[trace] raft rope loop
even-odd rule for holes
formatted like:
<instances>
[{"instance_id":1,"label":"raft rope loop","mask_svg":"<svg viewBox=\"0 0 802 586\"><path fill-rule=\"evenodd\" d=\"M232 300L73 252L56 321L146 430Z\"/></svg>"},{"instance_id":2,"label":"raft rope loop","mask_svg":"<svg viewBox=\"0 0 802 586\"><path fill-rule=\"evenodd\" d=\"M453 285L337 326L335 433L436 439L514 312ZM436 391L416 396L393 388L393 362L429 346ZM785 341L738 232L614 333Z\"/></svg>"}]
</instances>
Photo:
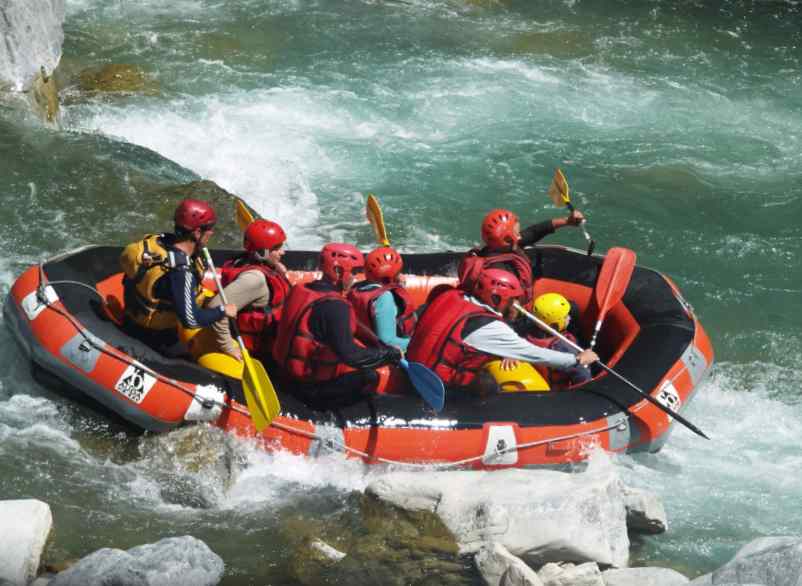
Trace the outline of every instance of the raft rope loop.
<instances>
[{"instance_id":1,"label":"raft rope loop","mask_svg":"<svg viewBox=\"0 0 802 586\"><path fill-rule=\"evenodd\" d=\"M451 462L419 463L399 461L372 455L329 437L324 437L317 433L308 431L273 420L269 425L283 431L318 441L323 445L357 456L366 462L377 462L389 465L417 469L445 469L462 467L487 458L496 458L513 451L519 451L555 442L564 441L600 433L618 428L622 430L626 426L624 417L619 421L597 429L589 430L495 449L491 455L483 454ZM44 293L46 286L59 285L72 285L84 287L92 291L105 303L105 299L99 291L90 285L77 281L67 280L49 281L45 286L43 266L38 264L40 280L37 290L37 300L44 305L67 319L84 338L87 343L98 351L130 365L134 365L144 370L161 381L187 394L205 408L216 406L236 411L242 414L250 416L248 410L242 407L208 399L200 399L193 390L169 378L130 358L124 353L111 352L104 346L99 345L87 334L87 330L72 315L53 306Z\"/></svg>"}]
</instances>

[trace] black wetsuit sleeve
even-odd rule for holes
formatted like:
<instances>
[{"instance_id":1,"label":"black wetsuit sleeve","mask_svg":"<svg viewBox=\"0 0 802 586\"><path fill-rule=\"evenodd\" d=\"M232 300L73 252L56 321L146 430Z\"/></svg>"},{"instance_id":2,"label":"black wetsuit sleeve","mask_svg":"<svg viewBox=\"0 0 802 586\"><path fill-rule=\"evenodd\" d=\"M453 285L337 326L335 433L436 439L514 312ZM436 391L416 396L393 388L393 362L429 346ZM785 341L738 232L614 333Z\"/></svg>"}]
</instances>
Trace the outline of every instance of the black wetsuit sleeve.
<instances>
[{"instance_id":1,"label":"black wetsuit sleeve","mask_svg":"<svg viewBox=\"0 0 802 586\"><path fill-rule=\"evenodd\" d=\"M521 233L521 239L519 242L519 246L523 248L532 246L545 237L555 232L555 230L551 220L548 220L525 228Z\"/></svg>"},{"instance_id":2,"label":"black wetsuit sleeve","mask_svg":"<svg viewBox=\"0 0 802 586\"><path fill-rule=\"evenodd\" d=\"M321 301L314 307L310 316L310 328L313 335L317 340L329 346L345 364L357 369L374 368L393 362L401 355L395 348L384 346L363 348L357 344L352 334L350 309L347 303L336 299Z\"/></svg>"},{"instance_id":3,"label":"black wetsuit sleeve","mask_svg":"<svg viewBox=\"0 0 802 586\"><path fill-rule=\"evenodd\" d=\"M195 296L198 289L198 284L194 274L190 270L183 268L177 268L168 272L167 279L161 279L159 283L166 280L169 287L169 294L179 320L185 328L197 328L210 326L224 316L224 308L220 306L209 309L198 306Z\"/></svg>"}]
</instances>

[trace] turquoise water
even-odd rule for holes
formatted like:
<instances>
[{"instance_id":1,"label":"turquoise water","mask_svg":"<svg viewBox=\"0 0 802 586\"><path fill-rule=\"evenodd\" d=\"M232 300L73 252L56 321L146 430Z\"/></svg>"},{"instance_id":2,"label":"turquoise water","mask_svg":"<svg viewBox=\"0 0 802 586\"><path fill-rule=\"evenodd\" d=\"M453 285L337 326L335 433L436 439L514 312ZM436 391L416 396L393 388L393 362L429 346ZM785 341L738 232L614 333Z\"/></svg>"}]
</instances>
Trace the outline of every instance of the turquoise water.
<instances>
[{"instance_id":1,"label":"turquoise water","mask_svg":"<svg viewBox=\"0 0 802 586\"><path fill-rule=\"evenodd\" d=\"M545 193L555 166L563 167L599 250L624 245L637 251L639 262L670 274L694 307L717 348L717 367L685 415L713 438L707 443L679 427L661 454L614 459L628 482L654 490L664 499L671 524L669 533L635 544L634 563L669 565L694 576L726 561L741 544L761 535L802 534L802 480L798 475L802 437L802 228L802 7L792 2L551 2L371 1L117 2L68 0L62 63L66 84L60 129L44 128L19 98L0 99L0 245L0 294L30 263L86 242L119 243L168 219L145 194L199 177L214 180L287 228L292 248L307 249L338 238L369 248L373 238L363 212L366 193L378 194L393 243L406 251L462 249L478 241L478 224L489 207L506 206L530 223L558 215ZM287 582L287 560L293 539L279 528L302 510L319 520L352 506L349 496L381 472L333 459L320 464L282 455L262 455L209 431L192 441L251 465L230 486L225 467L188 465L182 437L132 438L110 423L60 398L33 380L7 330L0 331L0 495L35 496L52 503L58 523L53 556L78 557L104 545L126 547L171 534L193 533L225 557L228 583ZM80 69L108 62L139 64L159 91L110 97L86 96L71 79ZM563 230L549 241L583 247L579 231Z\"/></svg>"}]
</instances>

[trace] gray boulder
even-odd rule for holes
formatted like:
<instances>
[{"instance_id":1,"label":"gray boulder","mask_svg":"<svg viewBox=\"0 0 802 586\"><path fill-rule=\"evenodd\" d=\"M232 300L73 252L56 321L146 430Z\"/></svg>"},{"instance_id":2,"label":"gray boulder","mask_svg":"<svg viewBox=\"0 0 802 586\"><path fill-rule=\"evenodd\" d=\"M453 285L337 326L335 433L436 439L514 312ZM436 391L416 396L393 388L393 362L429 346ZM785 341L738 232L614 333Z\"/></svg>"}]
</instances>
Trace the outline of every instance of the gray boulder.
<instances>
[{"instance_id":1,"label":"gray boulder","mask_svg":"<svg viewBox=\"0 0 802 586\"><path fill-rule=\"evenodd\" d=\"M52 527L53 519L49 505L41 501L33 499L0 501L0 585L4 582L15 585L23 585L33 580L38 570L43 550Z\"/></svg>"},{"instance_id":2,"label":"gray boulder","mask_svg":"<svg viewBox=\"0 0 802 586\"><path fill-rule=\"evenodd\" d=\"M756 539L740 549L732 560L711 574L704 575L688 583L693 586L799 586L802 582L802 537L769 537Z\"/></svg>"},{"instance_id":3,"label":"gray boulder","mask_svg":"<svg viewBox=\"0 0 802 586\"><path fill-rule=\"evenodd\" d=\"M667 516L662 503L656 495L640 490L623 486L622 492L627 513L627 525L630 531L648 534L660 534L666 532L668 524Z\"/></svg>"},{"instance_id":4,"label":"gray boulder","mask_svg":"<svg viewBox=\"0 0 802 586\"><path fill-rule=\"evenodd\" d=\"M502 545L498 543L492 543L484 546L478 551L474 558L477 568L488 586L500 586L504 585L513 586L544 586L536 573L519 558L513 555Z\"/></svg>"},{"instance_id":5,"label":"gray boulder","mask_svg":"<svg viewBox=\"0 0 802 586\"><path fill-rule=\"evenodd\" d=\"M629 551L625 508L619 480L613 468L589 466L584 473L572 474L546 470L452 471L422 475L402 472L387 475L369 484L367 492L398 507L409 510L426 510L437 514L455 537L462 553L476 553L485 543L498 542L533 568L551 561L595 561L603 565L620 567L627 566Z\"/></svg>"},{"instance_id":6,"label":"gray boulder","mask_svg":"<svg viewBox=\"0 0 802 586\"><path fill-rule=\"evenodd\" d=\"M648 567L641 567L637 568L617 569L611 569L601 573L606 586L679 586L688 584L689 580L687 577L676 571L668 568Z\"/></svg>"},{"instance_id":7,"label":"gray boulder","mask_svg":"<svg viewBox=\"0 0 802 586\"><path fill-rule=\"evenodd\" d=\"M545 586L605 586L601 573L598 566L595 562L588 562L583 564L577 565L570 563L548 563L539 570L538 575Z\"/></svg>"},{"instance_id":8,"label":"gray boulder","mask_svg":"<svg viewBox=\"0 0 802 586\"><path fill-rule=\"evenodd\" d=\"M213 586L219 583L224 571L224 562L205 543L191 536L165 538L155 543L138 546L125 551L117 549L103 548L82 559L65 571L60 573L50 582L51 586Z\"/></svg>"}]
</instances>

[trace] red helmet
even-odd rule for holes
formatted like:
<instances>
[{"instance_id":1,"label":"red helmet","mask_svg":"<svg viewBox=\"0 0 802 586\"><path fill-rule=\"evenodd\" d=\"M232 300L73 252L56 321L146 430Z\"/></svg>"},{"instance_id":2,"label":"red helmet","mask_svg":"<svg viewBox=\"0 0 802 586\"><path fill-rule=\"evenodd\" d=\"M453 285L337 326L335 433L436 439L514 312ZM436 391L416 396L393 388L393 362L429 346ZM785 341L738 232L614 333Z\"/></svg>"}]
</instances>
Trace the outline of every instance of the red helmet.
<instances>
[{"instance_id":1,"label":"red helmet","mask_svg":"<svg viewBox=\"0 0 802 586\"><path fill-rule=\"evenodd\" d=\"M393 281L403 268L403 261L400 254L394 249L390 247L381 247L372 251L367 255L366 264L366 278L372 281Z\"/></svg>"},{"instance_id":2,"label":"red helmet","mask_svg":"<svg viewBox=\"0 0 802 586\"><path fill-rule=\"evenodd\" d=\"M257 219L249 224L244 233L244 249L248 252L257 253L263 250L272 250L283 245L286 239L286 234L280 225L274 222L263 219Z\"/></svg>"},{"instance_id":3,"label":"red helmet","mask_svg":"<svg viewBox=\"0 0 802 586\"><path fill-rule=\"evenodd\" d=\"M190 232L198 228L211 228L216 224L217 218L212 206L207 202L195 199L185 199L180 202L175 211L174 220L176 227Z\"/></svg>"},{"instance_id":4,"label":"red helmet","mask_svg":"<svg viewBox=\"0 0 802 586\"><path fill-rule=\"evenodd\" d=\"M491 269L493 268L482 271L473 290L473 294L483 302L497 309L503 300L516 298L524 295L524 291L518 278L511 272L500 269Z\"/></svg>"},{"instance_id":5,"label":"red helmet","mask_svg":"<svg viewBox=\"0 0 802 586\"><path fill-rule=\"evenodd\" d=\"M365 263L363 254L354 245L342 243L328 243L321 249L320 258L320 269L327 278L336 284L341 284L343 277L347 274L352 274L364 268Z\"/></svg>"},{"instance_id":6,"label":"red helmet","mask_svg":"<svg viewBox=\"0 0 802 586\"><path fill-rule=\"evenodd\" d=\"M506 247L516 243L515 227L519 220L516 214L508 210L502 209L494 209L487 214L482 222L481 231L482 238L489 247L497 249Z\"/></svg>"}]
</instances>

